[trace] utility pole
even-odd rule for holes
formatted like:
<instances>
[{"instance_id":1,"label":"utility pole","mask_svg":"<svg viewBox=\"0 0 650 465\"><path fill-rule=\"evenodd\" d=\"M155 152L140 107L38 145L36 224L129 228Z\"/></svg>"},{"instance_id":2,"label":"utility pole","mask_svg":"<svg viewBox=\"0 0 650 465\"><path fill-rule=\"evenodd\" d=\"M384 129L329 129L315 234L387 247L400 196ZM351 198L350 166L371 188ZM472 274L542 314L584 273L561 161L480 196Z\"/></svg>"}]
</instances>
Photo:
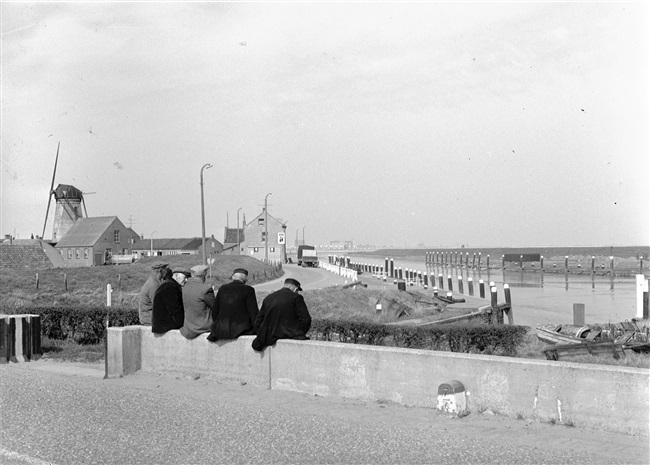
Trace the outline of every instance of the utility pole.
<instances>
[{"instance_id":1,"label":"utility pole","mask_svg":"<svg viewBox=\"0 0 650 465\"><path fill-rule=\"evenodd\" d=\"M241 247L240 246L240 237L239 218L239 213L242 208L240 207L237 211L237 241L238 255L240 255L240 251Z\"/></svg>"},{"instance_id":2,"label":"utility pole","mask_svg":"<svg viewBox=\"0 0 650 465\"><path fill-rule=\"evenodd\" d=\"M208 163L204 165L201 169L200 174L201 201L201 207L202 229L202 264L205 265L206 263L206 257L205 236L205 218L204 207L203 176L203 170L207 168L208 169L214 166Z\"/></svg>"}]
</instances>

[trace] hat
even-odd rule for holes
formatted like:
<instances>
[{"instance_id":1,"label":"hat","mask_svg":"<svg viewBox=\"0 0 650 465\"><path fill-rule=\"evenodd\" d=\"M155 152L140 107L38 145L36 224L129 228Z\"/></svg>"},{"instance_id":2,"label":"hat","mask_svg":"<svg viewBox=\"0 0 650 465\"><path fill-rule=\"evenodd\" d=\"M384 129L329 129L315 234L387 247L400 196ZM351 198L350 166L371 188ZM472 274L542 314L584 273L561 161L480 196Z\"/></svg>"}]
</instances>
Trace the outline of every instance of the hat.
<instances>
[{"instance_id":1,"label":"hat","mask_svg":"<svg viewBox=\"0 0 650 465\"><path fill-rule=\"evenodd\" d=\"M186 277L190 277L192 272L186 269L176 269L172 271L175 274L182 274L186 276Z\"/></svg>"},{"instance_id":2,"label":"hat","mask_svg":"<svg viewBox=\"0 0 650 465\"><path fill-rule=\"evenodd\" d=\"M283 282L286 284L291 284L297 286L297 290L299 291L303 291L302 290L300 283L296 280L292 278L288 278Z\"/></svg>"},{"instance_id":3,"label":"hat","mask_svg":"<svg viewBox=\"0 0 650 465\"><path fill-rule=\"evenodd\" d=\"M209 267L205 265L197 265L193 267L192 266L191 271L194 276L203 276L207 274L207 271Z\"/></svg>"},{"instance_id":4,"label":"hat","mask_svg":"<svg viewBox=\"0 0 650 465\"><path fill-rule=\"evenodd\" d=\"M154 270L159 270L163 268L167 268L169 264L160 262L156 262L152 264L151 267Z\"/></svg>"},{"instance_id":5,"label":"hat","mask_svg":"<svg viewBox=\"0 0 650 465\"><path fill-rule=\"evenodd\" d=\"M233 271L233 275L239 273L243 274L247 276L248 276L248 271L246 269L240 268L238 268Z\"/></svg>"}]
</instances>

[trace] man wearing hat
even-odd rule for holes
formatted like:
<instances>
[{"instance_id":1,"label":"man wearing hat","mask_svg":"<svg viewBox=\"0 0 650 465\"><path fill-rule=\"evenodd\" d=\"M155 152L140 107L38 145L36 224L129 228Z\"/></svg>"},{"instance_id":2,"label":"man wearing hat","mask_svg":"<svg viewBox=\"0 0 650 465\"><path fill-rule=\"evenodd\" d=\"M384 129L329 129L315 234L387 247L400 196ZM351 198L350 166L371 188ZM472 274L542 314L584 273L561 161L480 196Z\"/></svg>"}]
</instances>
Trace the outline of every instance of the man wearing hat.
<instances>
[{"instance_id":1,"label":"man wearing hat","mask_svg":"<svg viewBox=\"0 0 650 465\"><path fill-rule=\"evenodd\" d=\"M175 269L173 272L173 278L180 286L184 286L187 281L188 278L191 277L191 273L189 270L183 269Z\"/></svg>"},{"instance_id":2,"label":"man wearing hat","mask_svg":"<svg viewBox=\"0 0 650 465\"><path fill-rule=\"evenodd\" d=\"M208 269L208 266L202 265L198 265L191 268L192 276L188 280L183 288L183 301L185 314L184 319L184 323L180 330L181 334L188 339L193 339L204 332L210 332L212 325L211 311L215 301L215 295L211 285L205 282Z\"/></svg>"},{"instance_id":3,"label":"man wearing hat","mask_svg":"<svg viewBox=\"0 0 650 465\"><path fill-rule=\"evenodd\" d=\"M166 267L166 274L153 299L152 320L152 333L161 334L173 329L178 329L182 327L184 323L184 311L182 291L182 287L173 277L175 273L170 269Z\"/></svg>"},{"instance_id":4,"label":"man wearing hat","mask_svg":"<svg viewBox=\"0 0 650 465\"><path fill-rule=\"evenodd\" d=\"M152 317L153 299L158 288L160 286L165 275L168 263L156 262L151 265L152 270L151 274L143 286L139 295L138 305L139 307L139 316L140 324L145 325L152 325Z\"/></svg>"},{"instance_id":5,"label":"man wearing hat","mask_svg":"<svg viewBox=\"0 0 650 465\"><path fill-rule=\"evenodd\" d=\"M292 278L286 278L283 288L268 295L265 299L255 321L255 331L257 335L252 344L254 350L259 351L274 344L280 339L293 339L304 340L308 339L306 335L311 325L311 318L303 297L299 293L302 289L300 283Z\"/></svg>"},{"instance_id":6,"label":"man wearing hat","mask_svg":"<svg viewBox=\"0 0 650 465\"><path fill-rule=\"evenodd\" d=\"M213 323L210 334L207 339L212 342L220 340L235 339L242 335L254 335L254 324L258 311L257 301L254 288L246 284L248 277L248 271L242 268L238 268L233 271L232 282L222 285L217 292L212 314Z\"/></svg>"}]
</instances>

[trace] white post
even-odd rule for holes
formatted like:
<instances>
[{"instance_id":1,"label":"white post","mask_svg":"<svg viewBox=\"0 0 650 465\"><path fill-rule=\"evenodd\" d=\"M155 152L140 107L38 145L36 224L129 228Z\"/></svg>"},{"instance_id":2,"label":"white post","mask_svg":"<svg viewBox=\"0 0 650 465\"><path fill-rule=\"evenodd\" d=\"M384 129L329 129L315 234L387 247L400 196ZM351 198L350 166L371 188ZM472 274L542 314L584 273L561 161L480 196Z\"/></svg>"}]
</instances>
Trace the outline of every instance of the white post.
<instances>
[{"instance_id":1,"label":"white post","mask_svg":"<svg viewBox=\"0 0 650 465\"><path fill-rule=\"evenodd\" d=\"M111 307L111 299L112 289L110 284L107 284L106 293L106 303L107 307Z\"/></svg>"},{"instance_id":2,"label":"white post","mask_svg":"<svg viewBox=\"0 0 650 465\"><path fill-rule=\"evenodd\" d=\"M648 291L648 281L643 274L636 274L636 318L643 318L643 293Z\"/></svg>"}]
</instances>

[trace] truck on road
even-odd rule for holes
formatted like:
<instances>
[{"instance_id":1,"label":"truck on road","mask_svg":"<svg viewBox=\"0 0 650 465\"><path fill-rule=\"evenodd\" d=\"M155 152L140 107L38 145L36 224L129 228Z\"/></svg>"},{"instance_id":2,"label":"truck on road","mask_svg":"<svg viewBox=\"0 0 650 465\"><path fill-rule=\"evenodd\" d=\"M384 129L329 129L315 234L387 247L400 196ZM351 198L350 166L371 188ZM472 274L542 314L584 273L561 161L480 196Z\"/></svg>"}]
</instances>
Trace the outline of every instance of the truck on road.
<instances>
[{"instance_id":1,"label":"truck on road","mask_svg":"<svg viewBox=\"0 0 650 465\"><path fill-rule=\"evenodd\" d=\"M318 257L314 246L306 245L299 245L297 255L297 262L299 266L307 267L308 266L314 267L318 267Z\"/></svg>"}]
</instances>

